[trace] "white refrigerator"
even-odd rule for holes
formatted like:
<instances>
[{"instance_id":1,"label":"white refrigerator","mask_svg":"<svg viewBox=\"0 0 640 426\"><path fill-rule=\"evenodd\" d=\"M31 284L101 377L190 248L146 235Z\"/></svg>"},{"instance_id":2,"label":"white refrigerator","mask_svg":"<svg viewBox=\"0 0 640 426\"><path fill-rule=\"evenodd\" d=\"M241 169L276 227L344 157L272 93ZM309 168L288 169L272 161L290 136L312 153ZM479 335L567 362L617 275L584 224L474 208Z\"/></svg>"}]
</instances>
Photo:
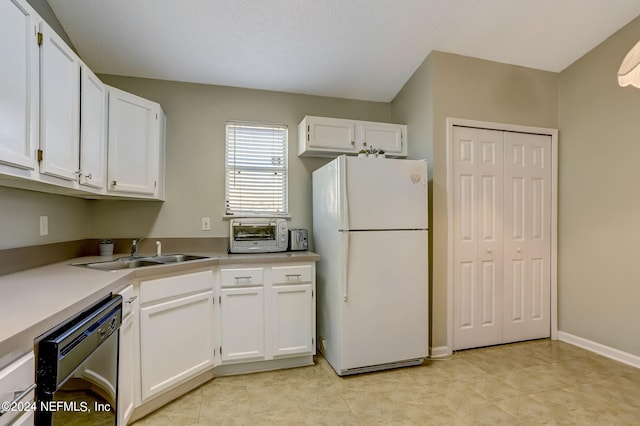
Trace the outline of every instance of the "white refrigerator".
<instances>
[{"instance_id":1,"label":"white refrigerator","mask_svg":"<svg viewBox=\"0 0 640 426\"><path fill-rule=\"evenodd\" d=\"M421 364L428 353L428 207L427 161L361 158L342 156L313 172L313 230L314 250L322 257L317 264L317 289L318 335L317 346L337 373L343 375Z\"/></svg>"}]
</instances>

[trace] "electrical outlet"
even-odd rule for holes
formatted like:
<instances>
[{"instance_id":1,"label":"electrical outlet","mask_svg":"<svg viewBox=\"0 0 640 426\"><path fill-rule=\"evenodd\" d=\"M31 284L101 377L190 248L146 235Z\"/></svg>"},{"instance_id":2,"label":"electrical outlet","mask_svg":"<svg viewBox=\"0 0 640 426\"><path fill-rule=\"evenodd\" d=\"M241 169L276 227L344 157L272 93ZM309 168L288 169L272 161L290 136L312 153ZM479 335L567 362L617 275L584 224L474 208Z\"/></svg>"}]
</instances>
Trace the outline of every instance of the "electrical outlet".
<instances>
[{"instance_id":1,"label":"electrical outlet","mask_svg":"<svg viewBox=\"0 0 640 426\"><path fill-rule=\"evenodd\" d=\"M210 217L202 217L201 221L202 225L202 230L207 231L211 230L211 226Z\"/></svg>"},{"instance_id":2,"label":"electrical outlet","mask_svg":"<svg viewBox=\"0 0 640 426\"><path fill-rule=\"evenodd\" d=\"M48 231L49 227L48 224L48 216L40 216L40 236L44 236L48 235Z\"/></svg>"}]
</instances>

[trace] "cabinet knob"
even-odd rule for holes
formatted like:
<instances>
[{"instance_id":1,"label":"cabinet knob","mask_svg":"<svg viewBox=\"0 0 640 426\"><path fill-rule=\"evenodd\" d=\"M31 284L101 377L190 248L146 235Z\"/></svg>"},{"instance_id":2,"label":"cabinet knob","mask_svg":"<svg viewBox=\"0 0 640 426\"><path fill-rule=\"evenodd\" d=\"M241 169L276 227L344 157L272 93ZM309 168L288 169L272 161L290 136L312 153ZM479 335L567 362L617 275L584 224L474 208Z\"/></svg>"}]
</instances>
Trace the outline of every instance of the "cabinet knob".
<instances>
[{"instance_id":1,"label":"cabinet knob","mask_svg":"<svg viewBox=\"0 0 640 426\"><path fill-rule=\"evenodd\" d=\"M487 248L486 251L487 253L491 254L492 253L492 249L491 248Z\"/></svg>"},{"instance_id":2,"label":"cabinet knob","mask_svg":"<svg viewBox=\"0 0 640 426\"><path fill-rule=\"evenodd\" d=\"M519 247L516 249L517 253L520 253L521 252L521 248Z\"/></svg>"},{"instance_id":3,"label":"cabinet knob","mask_svg":"<svg viewBox=\"0 0 640 426\"><path fill-rule=\"evenodd\" d=\"M92 178L92 174L88 174L87 176L86 174L86 178L89 180L93 179Z\"/></svg>"},{"instance_id":4,"label":"cabinet knob","mask_svg":"<svg viewBox=\"0 0 640 426\"><path fill-rule=\"evenodd\" d=\"M118 183L114 180L113 182L112 180L112 186L116 186L117 184Z\"/></svg>"}]
</instances>

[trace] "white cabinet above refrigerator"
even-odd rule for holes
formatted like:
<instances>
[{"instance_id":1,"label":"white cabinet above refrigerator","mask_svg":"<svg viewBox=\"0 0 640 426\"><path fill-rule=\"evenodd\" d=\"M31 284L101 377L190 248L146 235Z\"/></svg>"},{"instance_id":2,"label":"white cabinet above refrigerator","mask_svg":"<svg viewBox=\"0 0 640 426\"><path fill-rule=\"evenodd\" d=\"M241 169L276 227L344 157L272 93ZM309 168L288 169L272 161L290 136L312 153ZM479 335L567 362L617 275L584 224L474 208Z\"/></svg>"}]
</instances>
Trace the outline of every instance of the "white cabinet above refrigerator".
<instances>
[{"instance_id":1,"label":"white cabinet above refrigerator","mask_svg":"<svg viewBox=\"0 0 640 426\"><path fill-rule=\"evenodd\" d=\"M335 157L342 154L356 154L361 150L365 150L372 147L384 151L387 156L396 157L405 157L407 153L407 126L400 124L310 116L306 116L298 125L298 156L325 157Z\"/></svg>"}]
</instances>

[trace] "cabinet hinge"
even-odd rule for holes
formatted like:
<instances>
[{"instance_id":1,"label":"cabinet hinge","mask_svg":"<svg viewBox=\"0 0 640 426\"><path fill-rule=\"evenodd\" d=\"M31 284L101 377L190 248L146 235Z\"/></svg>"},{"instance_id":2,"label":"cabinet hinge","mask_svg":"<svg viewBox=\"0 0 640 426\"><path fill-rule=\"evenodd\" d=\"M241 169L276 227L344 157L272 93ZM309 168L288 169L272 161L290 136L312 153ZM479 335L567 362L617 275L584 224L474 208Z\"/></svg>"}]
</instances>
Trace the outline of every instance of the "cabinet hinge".
<instances>
[{"instance_id":1,"label":"cabinet hinge","mask_svg":"<svg viewBox=\"0 0 640 426\"><path fill-rule=\"evenodd\" d=\"M154 181L154 188L157 188L157 181Z\"/></svg>"},{"instance_id":2,"label":"cabinet hinge","mask_svg":"<svg viewBox=\"0 0 640 426\"><path fill-rule=\"evenodd\" d=\"M221 296L219 296L219 304L221 304Z\"/></svg>"},{"instance_id":3,"label":"cabinet hinge","mask_svg":"<svg viewBox=\"0 0 640 426\"><path fill-rule=\"evenodd\" d=\"M40 162L43 160L43 151L40 149L38 149L37 152L37 161Z\"/></svg>"},{"instance_id":4,"label":"cabinet hinge","mask_svg":"<svg viewBox=\"0 0 640 426\"><path fill-rule=\"evenodd\" d=\"M310 125L308 125L307 128L307 141L311 140L310 139Z\"/></svg>"},{"instance_id":5,"label":"cabinet hinge","mask_svg":"<svg viewBox=\"0 0 640 426\"><path fill-rule=\"evenodd\" d=\"M222 355L222 345L221 347L220 345L219 350L220 355Z\"/></svg>"},{"instance_id":6,"label":"cabinet hinge","mask_svg":"<svg viewBox=\"0 0 640 426\"><path fill-rule=\"evenodd\" d=\"M41 32L37 32L37 42L38 46L41 46L43 43L43 33Z\"/></svg>"}]
</instances>

